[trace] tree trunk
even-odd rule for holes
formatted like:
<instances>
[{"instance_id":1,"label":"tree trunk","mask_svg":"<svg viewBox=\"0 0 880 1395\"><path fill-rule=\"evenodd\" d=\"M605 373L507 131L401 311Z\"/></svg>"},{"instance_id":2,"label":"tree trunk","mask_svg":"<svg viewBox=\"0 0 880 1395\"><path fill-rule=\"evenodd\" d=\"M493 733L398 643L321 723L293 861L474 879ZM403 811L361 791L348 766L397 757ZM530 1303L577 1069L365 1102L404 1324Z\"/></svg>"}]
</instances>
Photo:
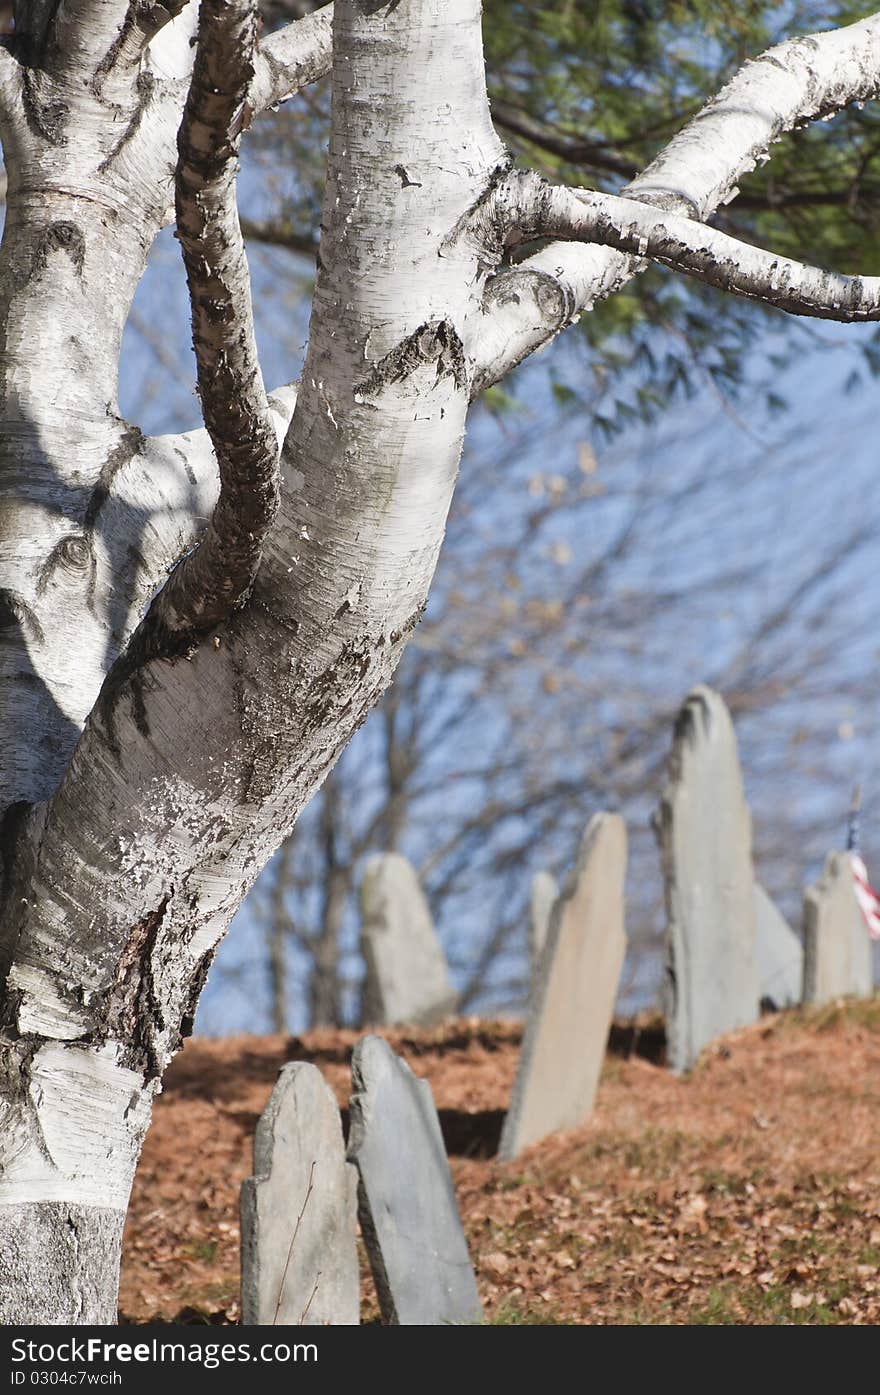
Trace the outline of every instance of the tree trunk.
<instances>
[{"instance_id":1,"label":"tree trunk","mask_svg":"<svg viewBox=\"0 0 880 1395\"><path fill-rule=\"evenodd\" d=\"M494 260L477 241L445 242L503 160L485 100L478 0L416 0L390 9L343 0L336 8L332 125L321 256L305 371L283 453L281 505L248 601L184 650L163 647L143 625L97 693L101 678L130 631L136 608L130 606L112 651L102 625L100 653L77 687L82 696L57 728L58 759L52 771L10 793L29 803L7 827L7 888L0 930L8 971L1 1023L7 1040L0 1153L2 1231L13 1241L0 1252L0 1321L115 1320L115 1284L96 1278L115 1268L120 1228L155 1089L191 1018L214 948L245 893L391 678L407 636L420 617L438 554L458 464L472 377L464 342ZM82 495L105 508L120 464L95 449ZM141 477L168 465L160 442L135 451ZM54 622L50 635L62 672L43 679L52 695L64 688L64 640ZM61 1312L57 1264L81 1275ZM61 263L71 297L79 271L62 236ZM185 466L203 465L204 447L180 441ZM133 291L146 248L140 240L124 293ZM46 551L58 545L57 509L44 529ZM106 300L122 322L127 302L117 287ZM43 1240L37 1249L18 1240L37 1220ZM95 697L72 759L69 746ZM70 459L58 449L46 478ZM23 720L14 738L33 748ZM10 160L10 212L14 229L14 177ZM150 536L151 566L163 550ZM86 611L91 583L78 581Z\"/></svg>"},{"instance_id":2,"label":"tree trunk","mask_svg":"<svg viewBox=\"0 0 880 1395\"><path fill-rule=\"evenodd\" d=\"M122 1235L126 1211L58 1202L43 1202L0 1207L0 1249L4 1256L4 1269L16 1277L15 1284L2 1298L2 1324L27 1326L36 1322L53 1325L104 1324L115 1323Z\"/></svg>"}]
</instances>

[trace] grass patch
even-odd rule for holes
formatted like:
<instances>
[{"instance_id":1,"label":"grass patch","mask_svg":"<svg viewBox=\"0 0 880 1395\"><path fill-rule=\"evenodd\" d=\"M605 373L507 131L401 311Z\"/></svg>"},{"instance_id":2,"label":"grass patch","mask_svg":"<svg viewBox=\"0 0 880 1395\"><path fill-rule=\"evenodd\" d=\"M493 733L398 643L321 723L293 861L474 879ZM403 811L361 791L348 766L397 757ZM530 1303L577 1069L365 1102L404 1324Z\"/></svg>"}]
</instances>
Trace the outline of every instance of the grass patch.
<instances>
[{"instance_id":1,"label":"grass patch","mask_svg":"<svg viewBox=\"0 0 880 1395\"><path fill-rule=\"evenodd\" d=\"M213 1240L206 1240L195 1244L191 1247L191 1251L193 1258L206 1262L210 1262L214 1260L217 1249L217 1241Z\"/></svg>"},{"instance_id":2,"label":"grass patch","mask_svg":"<svg viewBox=\"0 0 880 1395\"><path fill-rule=\"evenodd\" d=\"M654 1181L667 1178L678 1169L687 1150L694 1148L694 1142L682 1131L648 1128L640 1137L625 1141L622 1148L619 1142L614 1148L625 1167L634 1170L649 1173Z\"/></svg>"},{"instance_id":3,"label":"grass patch","mask_svg":"<svg viewBox=\"0 0 880 1395\"><path fill-rule=\"evenodd\" d=\"M484 1319L484 1325L565 1325L563 1320L552 1305L546 1304L539 1308L525 1306L516 1300L509 1300L502 1303Z\"/></svg>"},{"instance_id":4,"label":"grass patch","mask_svg":"<svg viewBox=\"0 0 880 1395\"><path fill-rule=\"evenodd\" d=\"M832 1031L842 1026L853 1025L880 1032L880 993L867 998L839 998L817 1007L805 1006L780 1013L774 1021L774 1032L794 1027L806 1027L819 1032Z\"/></svg>"},{"instance_id":5,"label":"grass patch","mask_svg":"<svg viewBox=\"0 0 880 1395\"><path fill-rule=\"evenodd\" d=\"M787 1284L774 1284L769 1286L721 1284L712 1288L704 1304L689 1311L686 1321L688 1325L801 1325L821 1326L845 1323L847 1319L838 1311L837 1304L846 1295L848 1286L845 1282L823 1283L820 1294L801 1307L792 1306L792 1299L797 1290Z\"/></svg>"}]
</instances>

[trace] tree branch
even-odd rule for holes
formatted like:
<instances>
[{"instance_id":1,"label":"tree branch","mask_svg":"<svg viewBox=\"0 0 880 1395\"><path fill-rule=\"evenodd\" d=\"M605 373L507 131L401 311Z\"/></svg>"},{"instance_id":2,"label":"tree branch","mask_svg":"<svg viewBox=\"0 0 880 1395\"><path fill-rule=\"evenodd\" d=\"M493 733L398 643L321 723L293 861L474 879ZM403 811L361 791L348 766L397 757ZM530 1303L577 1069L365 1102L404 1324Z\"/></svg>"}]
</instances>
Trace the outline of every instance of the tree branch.
<instances>
[{"instance_id":1,"label":"tree branch","mask_svg":"<svg viewBox=\"0 0 880 1395\"><path fill-rule=\"evenodd\" d=\"M701 221L737 194L736 181L766 159L769 146L788 130L834 112L852 102L874 98L880 89L880 14L843 28L783 42L746 64L625 191L644 202ZM476 360L475 393L489 386L549 340L584 309L617 290L642 268L645 262L612 249L554 242L512 270L498 275L486 291L483 320L476 322L469 348Z\"/></svg>"},{"instance_id":2,"label":"tree branch","mask_svg":"<svg viewBox=\"0 0 880 1395\"><path fill-rule=\"evenodd\" d=\"M796 314L847 322L880 319L880 278L840 275L778 256L694 220L630 198L551 185L535 172L516 172L506 176L472 220L491 236L501 232L507 242L546 236L596 242L639 258L646 257L718 288Z\"/></svg>"},{"instance_id":3,"label":"tree branch","mask_svg":"<svg viewBox=\"0 0 880 1395\"><path fill-rule=\"evenodd\" d=\"M254 61L254 75L249 96L249 104L255 114L278 104L292 96L303 87L329 73L331 64L333 6L328 4L262 40Z\"/></svg>"},{"instance_id":4,"label":"tree branch","mask_svg":"<svg viewBox=\"0 0 880 1395\"><path fill-rule=\"evenodd\" d=\"M147 43L173 18L182 11L188 0L127 0L112 0L70 0L66 4L49 7L45 13L45 35L42 46L41 65L52 75L81 74L96 94L100 94L111 75L132 72L138 65ZM22 35L26 62L35 63L34 34Z\"/></svg>"},{"instance_id":5,"label":"tree branch","mask_svg":"<svg viewBox=\"0 0 880 1395\"><path fill-rule=\"evenodd\" d=\"M139 0L130 0L124 20L115 41L105 56L99 72L105 75L113 69L133 68L138 65L146 45L153 40L162 29L182 12L189 0Z\"/></svg>"},{"instance_id":6,"label":"tree branch","mask_svg":"<svg viewBox=\"0 0 880 1395\"><path fill-rule=\"evenodd\" d=\"M175 570L153 607L150 623L177 634L211 628L247 597L260 561L263 542L276 514L279 494L278 448L256 350L247 262L238 220L235 193L238 144L249 115L246 103L256 34L256 7L248 0L203 0L193 77L178 140L179 156L176 185L177 232L182 245L190 295L199 391L205 422L217 456L221 484L219 497L202 542Z\"/></svg>"},{"instance_id":7,"label":"tree branch","mask_svg":"<svg viewBox=\"0 0 880 1395\"><path fill-rule=\"evenodd\" d=\"M297 233L287 224L271 221L262 221L242 216L240 220L241 231L245 238L267 245L277 247L300 254L314 260L317 254L318 246L316 239L306 234Z\"/></svg>"},{"instance_id":8,"label":"tree branch","mask_svg":"<svg viewBox=\"0 0 880 1395\"><path fill-rule=\"evenodd\" d=\"M593 142L554 128L536 119L528 112L495 100L492 105L492 118L496 127L520 138L540 151L558 158L573 166L622 176L630 182L639 176L637 164L618 150L601 142ZM758 212L797 208L854 207L856 196L852 187L812 189L776 187L763 192L739 193L735 208ZM859 184L856 198L867 206L877 202L880 192L876 186Z\"/></svg>"}]
</instances>

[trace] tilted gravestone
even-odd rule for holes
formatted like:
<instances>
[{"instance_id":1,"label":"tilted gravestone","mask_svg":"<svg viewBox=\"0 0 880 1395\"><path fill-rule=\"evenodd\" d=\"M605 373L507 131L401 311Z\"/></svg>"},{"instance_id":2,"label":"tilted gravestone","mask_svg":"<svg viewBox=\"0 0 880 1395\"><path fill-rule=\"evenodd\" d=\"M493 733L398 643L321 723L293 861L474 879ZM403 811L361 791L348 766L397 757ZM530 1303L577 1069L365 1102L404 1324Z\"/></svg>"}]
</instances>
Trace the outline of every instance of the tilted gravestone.
<instances>
[{"instance_id":1,"label":"tilted gravestone","mask_svg":"<svg viewBox=\"0 0 880 1395\"><path fill-rule=\"evenodd\" d=\"M374 856L367 863L360 891L361 921L361 948L366 967L363 992L363 1020L370 1024L411 1023L430 1026L455 1010L456 996L450 984L446 961L433 925L428 906L412 865L400 854L388 853Z\"/></svg>"},{"instance_id":2,"label":"tilted gravestone","mask_svg":"<svg viewBox=\"0 0 880 1395\"><path fill-rule=\"evenodd\" d=\"M538 970L543 949L547 939L552 911L559 894L558 884L552 874L540 870L533 878L531 888L528 939L530 970L533 981Z\"/></svg>"},{"instance_id":3,"label":"tilted gravestone","mask_svg":"<svg viewBox=\"0 0 880 1395\"><path fill-rule=\"evenodd\" d=\"M855 897L852 871L847 853L833 852L827 856L820 880L806 889L804 897L804 1001L820 1005L840 995L870 996L873 991L872 949L864 919Z\"/></svg>"},{"instance_id":4,"label":"tilted gravestone","mask_svg":"<svg viewBox=\"0 0 880 1395\"><path fill-rule=\"evenodd\" d=\"M756 918L756 950L759 976L761 1005L777 1011L800 1004L803 990L804 950L802 942L788 924L762 886L756 882L754 887Z\"/></svg>"},{"instance_id":5,"label":"tilted gravestone","mask_svg":"<svg viewBox=\"0 0 880 1395\"><path fill-rule=\"evenodd\" d=\"M513 1091L500 1142L500 1158L510 1160L528 1145L556 1131L577 1126L592 1110L607 1044L626 946L624 923L624 882L626 863L626 830L622 817L601 812L591 819L582 841L576 866L553 909L549 932L531 994L528 1018Z\"/></svg>"},{"instance_id":6,"label":"tilted gravestone","mask_svg":"<svg viewBox=\"0 0 880 1395\"><path fill-rule=\"evenodd\" d=\"M352 1058L353 1092L350 1105L349 1156L359 1171L358 1204L362 1232L385 1323L405 1325L471 1324L481 1322L482 1310L454 1193L438 1117L428 1082L418 1078L381 1038L370 1035L358 1042Z\"/></svg>"},{"instance_id":7,"label":"tilted gravestone","mask_svg":"<svg viewBox=\"0 0 880 1395\"><path fill-rule=\"evenodd\" d=\"M689 692L676 721L667 781L654 822L661 853L667 914L667 965L665 1001L669 1065L677 1073L691 1068L706 1043L728 1031L758 1019L760 992L756 951L756 918L751 846L751 818L744 794L734 729L721 695L703 685Z\"/></svg>"},{"instance_id":8,"label":"tilted gravestone","mask_svg":"<svg viewBox=\"0 0 880 1395\"><path fill-rule=\"evenodd\" d=\"M333 1094L316 1067L302 1062L284 1066L265 1110L258 1123L254 1143L254 1175L241 1184L242 1323L249 1324L353 1325L359 1323L360 1291L356 1238L356 1171L346 1160L339 1109Z\"/></svg>"}]
</instances>

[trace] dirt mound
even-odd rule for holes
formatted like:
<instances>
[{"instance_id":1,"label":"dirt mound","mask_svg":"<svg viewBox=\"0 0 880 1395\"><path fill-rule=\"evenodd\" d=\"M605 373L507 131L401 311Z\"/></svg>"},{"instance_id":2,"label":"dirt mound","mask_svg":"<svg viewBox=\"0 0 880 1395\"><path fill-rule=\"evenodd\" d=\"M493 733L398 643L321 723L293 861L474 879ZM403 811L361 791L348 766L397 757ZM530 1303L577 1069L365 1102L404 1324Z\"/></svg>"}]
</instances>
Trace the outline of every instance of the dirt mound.
<instances>
[{"instance_id":1,"label":"dirt mound","mask_svg":"<svg viewBox=\"0 0 880 1395\"><path fill-rule=\"evenodd\" d=\"M672 1078L660 1064L662 1037L655 1026L620 1027L612 1039L629 1057L607 1057L595 1115L579 1130L555 1136L507 1165L494 1158L517 1061L521 1030L513 1023L463 1019L433 1030L383 1032L416 1072L430 1081L441 1118L466 1231L489 1321L519 1323L855 1323L880 1321L880 999L770 1017L713 1045L687 1078ZM283 1063L313 1060L346 1106L354 1031L316 1031L303 1035L191 1040L170 1069L135 1181L125 1242L120 1306L124 1321L236 1322L238 1315L238 1193L242 1178L250 1173L253 1130ZM376 1315L375 1295L363 1262L365 1321Z\"/></svg>"}]
</instances>

